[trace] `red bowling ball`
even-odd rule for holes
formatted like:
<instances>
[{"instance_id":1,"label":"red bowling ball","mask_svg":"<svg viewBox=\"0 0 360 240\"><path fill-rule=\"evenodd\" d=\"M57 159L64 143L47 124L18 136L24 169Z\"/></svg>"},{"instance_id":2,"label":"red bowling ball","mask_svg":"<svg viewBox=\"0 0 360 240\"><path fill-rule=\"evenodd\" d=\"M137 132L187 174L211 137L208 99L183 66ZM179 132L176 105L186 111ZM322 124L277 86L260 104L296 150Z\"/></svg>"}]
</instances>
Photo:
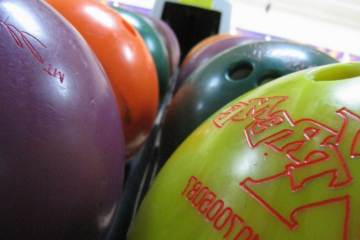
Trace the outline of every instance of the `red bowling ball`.
<instances>
[{"instance_id":1,"label":"red bowling ball","mask_svg":"<svg viewBox=\"0 0 360 240\"><path fill-rule=\"evenodd\" d=\"M0 115L0 240L106 240L121 194L123 177L124 145L120 116L115 97L108 80L93 53L78 32L56 12L41 0L0 0Z\"/></svg>"}]
</instances>

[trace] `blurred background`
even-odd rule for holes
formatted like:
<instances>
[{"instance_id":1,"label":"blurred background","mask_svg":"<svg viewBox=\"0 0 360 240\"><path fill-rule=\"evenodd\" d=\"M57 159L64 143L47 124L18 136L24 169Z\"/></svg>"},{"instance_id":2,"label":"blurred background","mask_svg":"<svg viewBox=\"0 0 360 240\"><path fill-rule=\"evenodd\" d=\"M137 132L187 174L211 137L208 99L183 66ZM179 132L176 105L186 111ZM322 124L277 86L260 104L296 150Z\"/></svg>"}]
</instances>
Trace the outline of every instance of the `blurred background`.
<instances>
[{"instance_id":1,"label":"blurred background","mask_svg":"<svg viewBox=\"0 0 360 240\"><path fill-rule=\"evenodd\" d=\"M360 0L230 0L232 8L232 12L230 24L230 32L234 34L238 33L258 39L275 40L281 39L294 41L315 46L341 61L352 61L360 59L360 46L357 41L360 37L359 27L360 5ZM150 13L155 4L155 0L118 0L113 2L134 10Z\"/></svg>"}]
</instances>

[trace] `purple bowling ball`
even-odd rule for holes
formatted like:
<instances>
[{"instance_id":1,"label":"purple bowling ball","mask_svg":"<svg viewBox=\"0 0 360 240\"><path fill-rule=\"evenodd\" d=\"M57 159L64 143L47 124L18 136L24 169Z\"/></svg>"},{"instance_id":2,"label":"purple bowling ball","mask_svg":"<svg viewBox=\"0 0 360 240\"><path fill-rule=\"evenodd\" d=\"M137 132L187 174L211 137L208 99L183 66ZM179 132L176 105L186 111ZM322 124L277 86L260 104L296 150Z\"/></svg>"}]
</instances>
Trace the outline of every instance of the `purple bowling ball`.
<instances>
[{"instance_id":1,"label":"purple bowling ball","mask_svg":"<svg viewBox=\"0 0 360 240\"><path fill-rule=\"evenodd\" d=\"M9 240L93 240L106 239L121 196L124 164L124 144L119 112L114 95L105 74L91 50L76 30L57 13L41 0L0 0L0 9L0 176L0 239Z\"/></svg>"},{"instance_id":2,"label":"purple bowling ball","mask_svg":"<svg viewBox=\"0 0 360 240\"><path fill-rule=\"evenodd\" d=\"M250 38L239 36L233 36L233 37L220 40L203 48L202 50L197 52L186 65L181 68L179 74L177 81L176 89L178 89L187 78L198 68L202 65L206 63L212 58L228 49L247 43L254 42L255 40Z\"/></svg>"},{"instance_id":3,"label":"purple bowling ball","mask_svg":"<svg viewBox=\"0 0 360 240\"><path fill-rule=\"evenodd\" d=\"M161 20L151 16L147 15L141 15L153 22L154 25L157 31L163 39L165 43L168 52L170 65L171 65L171 73L174 73L178 67L180 59L180 47L179 42L174 32L170 27L168 24Z\"/></svg>"}]
</instances>

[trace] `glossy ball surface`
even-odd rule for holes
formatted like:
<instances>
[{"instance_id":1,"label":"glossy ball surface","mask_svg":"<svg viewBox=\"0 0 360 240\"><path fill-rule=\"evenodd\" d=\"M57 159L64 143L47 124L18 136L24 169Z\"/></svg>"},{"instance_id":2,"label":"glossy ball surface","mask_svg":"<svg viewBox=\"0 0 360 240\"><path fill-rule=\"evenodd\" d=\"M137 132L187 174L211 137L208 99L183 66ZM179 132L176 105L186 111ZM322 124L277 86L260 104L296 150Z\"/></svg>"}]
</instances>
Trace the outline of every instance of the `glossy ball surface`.
<instances>
[{"instance_id":1,"label":"glossy ball surface","mask_svg":"<svg viewBox=\"0 0 360 240\"><path fill-rule=\"evenodd\" d=\"M353 64L335 64L291 74L256 89L236 99L216 113L197 129L177 150L157 177L141 206L130 233L130 240L196 239L200 240L219 239L308 240L326 239L333 240L357 239L359 235L360 198L359 194L360 158L359 136L360 130L360 63Z\"/></svg>"},{"instance_id":2,"label":"glossy ball surface","mask_svg":"<svg viewBox=\"0 0 360 240\"><path fill-rule=\"evenodd\" d=\"M250 90L257 87L265 82L270 81L284 75L307 68L319 65L323 65L336 62L333 58L313 48L306 46L293 43L279 42L259 42L248 44L230 49L214 58L207 64L203 66L192 74L184 83L175 95L167 113L163 129L160 152L162 161L165 161L182 141L197 127L212 114L228 102Z\"/></svg>"},{"instance_id":3,"label":"glossy ball surface","mask_svg":"<svg viewBox=\"0 0 360 240\"><path fill-rule=\"evenodd\" d=\"M83 36L97 56L105 70L109 78L118 101L123 121L125 135L127 156L129 157L136 152L145 140L152 126L157 113L159 98L159 87L155 65L151 56L140 34L118 14L109 7L95 0L47 0L47 2L63 15Z\"/></svg>"},{"instance_id":4,"label":"glossy ball surface","mask_svg":"<svg viewBox=\"0 0 360 240\"><path fill-rule=\"evenodd\" d=\"M208 62L214 57L228 49L248 43L255 42L255 40L247 38L238 35L234 35L223 39L219 39L213 43L203 47L196 52L187 63L182 66L180 70L177 82L177 90L181 86L184 81L197 69Z\"/></svg>"},{"instance_id":5,"label":"glossy ball surface","mask_svg":"<svg viewBox=\"0 0 360 240\"><path fill-rule=\"evenodd\" d=\"M144 17L150 20L154 25L157 31L163 39L166 45L167 50L169 59L170 67L170 75L172 75L176 71L179 66L181 51L179 42L175 33L167 23L163 21L152 16L146 15L141 15Z\"/></svg>"},{"instance_id":6,"label":"glossy ball surface","mask_svg":"<svg viewBox=\"0 0 360 240\"><path fill-rule=\"evenodd\" d=\"M186 55L182 63L182 67L186 65L193 57L195 55L204 48L220 40L226 39L228 38L232 38L233 35L232 35L228 33L223 33L225 34L220 34L211 36L206 38L202 40L191 49Z\"/></svg>"},{"instance_id":7,"label":"glossy ball surface","mask_svg":"<svg viewBox=\"0 0 360 240\"><path fill-rule=\"evenodd\" d=\"M169 84L169 59L168 54L165 43L153 25L147 21L144 17L136 13L117 7L113 7L121 16L139 32L143 39L147 47L151 54L157 69L157 74L160 90L160 97L162 98L165 94Z\"/></svg>"},{"instance_id":8,"label":"glossy ball surface","mask_svg":"<svg viewBox=\"0 0 360 240\"><path fill-rule=\"evenodd\" d=\"M105 239L113 219L114 210L118 207L122 189L125 155L123 134L119 110L110 83L98 61L85 41L75 29L56 12L42 1L32 0L1 0L0 5L0 115L0 239L17 240L29 239L44 240L94 240Z\"/></svg>"}]
</instances>

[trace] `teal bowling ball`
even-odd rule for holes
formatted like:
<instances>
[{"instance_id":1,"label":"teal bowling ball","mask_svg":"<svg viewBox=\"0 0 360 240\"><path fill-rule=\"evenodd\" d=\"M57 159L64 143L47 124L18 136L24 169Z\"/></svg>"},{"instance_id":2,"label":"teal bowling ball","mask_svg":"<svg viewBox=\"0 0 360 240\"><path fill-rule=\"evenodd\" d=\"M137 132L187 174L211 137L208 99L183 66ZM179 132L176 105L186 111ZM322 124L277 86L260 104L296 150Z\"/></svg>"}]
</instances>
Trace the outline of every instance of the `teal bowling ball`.
<instances>
[{"instance_id":1,"label":"teal bowling ball","mask_svg":"<svg viewBox=\"0 0 360 240\"><path fill-rule=\"evenodd\" d=\"M175 73L178 68L180 60L181 50L180 48L180 44L174 31L166 22L150 15L143 14L140 16L142 16L155 28L157 32L163 40L166 46L169 57L170 69L170 74L171 76Z\"/></svg>"},{"instance_id":2,"label":"teal bowling ball","mask_svg":"<svg viewBox=\"0 0 360 240\"><path fill-rule=\"evenodd\" d=\"M165 119L161 137L160 158L161 165L163 164L188 135L213 113L225 104L248 91L272 80L287 74L308 68L338 62L324 53L317 50L311 47L294 43L282 42L255 42L232 48L218 55L195 71L188 77L175 95L170 105L167 113Z\"/></svg>"},{"instance_id":3,"label":"teal bowling ball","mask_svg":"<svg viewBox=\"0 0 360 240\"><path fill-rule=\"evenodd\" d=\"M169 84L169 77L170 73L169 58L165 43L163 41L160 36L151 24L151 23L141 16L140 15L118 7L112 6L119 14L139 32L151 54L156 66L158 79L160 88L160 94L161 100L166 92L168 88Z\"/></svg>"}]
</instances>

